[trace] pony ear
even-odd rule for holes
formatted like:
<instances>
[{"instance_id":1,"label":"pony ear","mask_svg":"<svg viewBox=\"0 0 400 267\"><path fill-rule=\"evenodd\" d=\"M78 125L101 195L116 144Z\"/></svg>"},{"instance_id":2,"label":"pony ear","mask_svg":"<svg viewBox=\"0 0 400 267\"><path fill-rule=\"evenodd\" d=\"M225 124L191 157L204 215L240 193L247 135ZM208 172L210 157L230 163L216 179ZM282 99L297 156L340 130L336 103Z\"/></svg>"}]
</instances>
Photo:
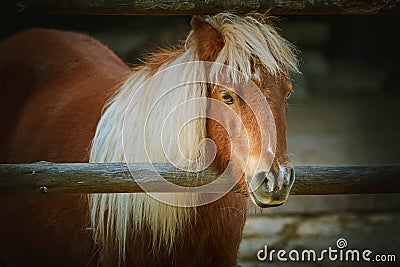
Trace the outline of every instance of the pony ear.
<instances>
[{"instance_id":1,"label":"pony ear","mask_svg":"<svg viewBox=\"0 0 400 267\"><path fill-rule=\"evenodd\" d=\"M219 53L224 45L224 41L223 37L219 31L213 27L200 16L193 16L190 24L192 28L194 39L196 44L195 46L196 50L199 60L206 61L215 61Z\"/></svg>"},{"instance_id":2,"label":"pony ear","mask_svg":"<svg viewBox=\"0 0 400 267\"><path fill-rule=\"evenodd\" d=\"M205 25L209 23L205 22L204 16L197 15L193 15L191 20L190 23L192 30L196 30L203 27Z\"/></svg>"}]
</instances>

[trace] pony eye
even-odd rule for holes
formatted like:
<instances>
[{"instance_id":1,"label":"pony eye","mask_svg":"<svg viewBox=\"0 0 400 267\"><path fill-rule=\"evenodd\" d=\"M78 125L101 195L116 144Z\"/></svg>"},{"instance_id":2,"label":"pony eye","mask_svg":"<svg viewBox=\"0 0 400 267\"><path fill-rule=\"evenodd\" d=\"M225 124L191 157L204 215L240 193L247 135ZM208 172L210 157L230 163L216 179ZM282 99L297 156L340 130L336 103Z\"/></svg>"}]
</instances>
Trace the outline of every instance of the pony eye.
<instances>
[{"instance_id":1,"label":"pony eye","mask_svg":"<svg viewBox=\"0 0 400 267\"><path fill-rule=\"evenodd\" d=\"M223 101L224 101L225 104L232 105L234 103L234 99L227 91L223 90L221 91L220 91L222 96L221 96Z\"/></svg>"},{"instance_id":2,"label":"pony eye","mask_svg":"<svg viewBox=\"0 0 400 267\"><path fill-rule=\"evenodd\" d=\"M289 92L286 98L287 99L289 99L291 97L292 93L290 92Z\"/></svg>"}]
</instances>

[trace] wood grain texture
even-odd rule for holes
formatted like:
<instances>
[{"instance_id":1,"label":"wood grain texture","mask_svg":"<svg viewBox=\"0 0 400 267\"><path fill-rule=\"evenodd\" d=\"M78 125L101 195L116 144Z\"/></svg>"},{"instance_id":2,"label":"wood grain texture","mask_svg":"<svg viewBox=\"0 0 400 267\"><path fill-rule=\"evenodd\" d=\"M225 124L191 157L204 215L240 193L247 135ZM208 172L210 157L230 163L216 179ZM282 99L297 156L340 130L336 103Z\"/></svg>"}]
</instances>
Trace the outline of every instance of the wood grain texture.
<instances>
[{"instance_id":1,"label":"wood grain texture","mask_svg":"<svg viewBox=\"0 0 400 267\"><path fill-rule=\"evenodd\" d=\"M399 0L313 0L315 1L303 0L298 1L292 0L251 0L247 1L241 0L189 0L185 1L179 0L122 0L118 1L110 0L19 0L3 0L0 4L0 10L12 12L36 14L75 14L98 15L180 15L207 14L213 14L225 11L241 13L245 13L254 11L263 13L268 12L271 14L374 14L399 14Z\"/></svg>"},{"instance_id":2,"label":"wood grain texture","mask_svg":"<svg viewBox=\"0 0 400 267\"><path fill-rule=\"evenodd\" d=\"M66 163L58 164L47 162L40 162L29 164L0 164L0 194L30 194L95 193L144 192L138 184L145 184L149 187L145 191L158 192L171 192L166 188L164 179L172 183L182 186L172 192L193 192L193 187L206 184L216 180L216 175L210 169L197 173L183 172L166 163L157 163L153 164L143 163L137 163L128 165L121 163L92 164L86 163ZM295 166L296 180L290 194L301 195L352 194L391 193L400 193L400 165L386 165L382 166ZM214 186L200 192L223 192L227 179L221 178ZM237 191L237 187L232 190Z\"/></svg>"}]
</instances>

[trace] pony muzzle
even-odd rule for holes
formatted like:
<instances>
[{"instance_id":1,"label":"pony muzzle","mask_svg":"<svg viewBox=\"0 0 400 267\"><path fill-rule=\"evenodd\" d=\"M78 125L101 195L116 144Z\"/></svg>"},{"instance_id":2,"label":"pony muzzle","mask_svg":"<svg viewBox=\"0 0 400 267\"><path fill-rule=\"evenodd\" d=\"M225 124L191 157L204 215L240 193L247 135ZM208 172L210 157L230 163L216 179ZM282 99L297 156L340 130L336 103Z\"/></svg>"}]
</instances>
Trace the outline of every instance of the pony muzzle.
<instances>
[{"instance_id":1,"label":"pony muzzle","mask_svg":"<svg viewBox=\"0 0 400 267\"><path fill-rule=\"evenodd\" d=\"M280 167L278 172L269 171L261 169L256 171L248 184L249 191L251 198L256 205L263 208L278 206L284 203L288 197L291 189L293 185L295 178L295 172L293 166L290 164L285 167Z\"/></svg>"}]
</instances>

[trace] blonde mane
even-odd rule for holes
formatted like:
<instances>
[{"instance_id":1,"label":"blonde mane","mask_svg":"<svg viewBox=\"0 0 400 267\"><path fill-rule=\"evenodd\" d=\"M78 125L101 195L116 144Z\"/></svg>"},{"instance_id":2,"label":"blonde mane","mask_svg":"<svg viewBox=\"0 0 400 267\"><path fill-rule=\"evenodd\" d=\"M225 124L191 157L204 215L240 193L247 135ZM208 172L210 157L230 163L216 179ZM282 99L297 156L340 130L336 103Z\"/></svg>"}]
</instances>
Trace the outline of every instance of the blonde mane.
<instances>
[{"instance_id":1,"label":"blonde mane","mask_svg":"<svg viewBox=\"0 0 400 267\"><path fill-rule=\"evenodd\" d=\"M192 99L204 99L208 95L206 83L187 83L187 81L204 81L204 75L196 51L195 33L190 32L183 49L178 53L171 52L171 57L160 56L157 63L157 54L154 55L155 64L148 63L134 70L107 105L105 111L98 124L91 149L90 162L172 162L181 168L192 170L204 165L202 156L204 147L201 143L207 136L206 129L207 101L196 101L186 107L184 112L174 112L175 108ZM122 260L125 258L126 246L134 232L148 231L152 234L154 251L164 245L171 253L174 242L183 228L196 218L196 208L175 207L161 202L146 194L93 194L88 196L91 213L91 226L94 232L94 238L104 249L116 247ZM229 71L223 74L236 84L243 76L249 79L253 76L252 64L257 64L273 74L289 71L297 71L297 61L292 46L275 31L272 26L251 16L241 17L228 13L223 13L213 16L207 16L204 20L221 33L224 40L224 45L215 62L226 65L243 73L239 76L237 71ZM157 194L164 199L174 199L183 203L194 201L198 196L191 194L165 194ZM210 71L212 77L216 77L223 70L217 63ZM191 62L191 68L184 68L184 64ZM186 118L198 118L188 123ZM172 68L181 63L181 68ZM181 84L178 89L175 84Z\"/></svg>"}]
</instances>

